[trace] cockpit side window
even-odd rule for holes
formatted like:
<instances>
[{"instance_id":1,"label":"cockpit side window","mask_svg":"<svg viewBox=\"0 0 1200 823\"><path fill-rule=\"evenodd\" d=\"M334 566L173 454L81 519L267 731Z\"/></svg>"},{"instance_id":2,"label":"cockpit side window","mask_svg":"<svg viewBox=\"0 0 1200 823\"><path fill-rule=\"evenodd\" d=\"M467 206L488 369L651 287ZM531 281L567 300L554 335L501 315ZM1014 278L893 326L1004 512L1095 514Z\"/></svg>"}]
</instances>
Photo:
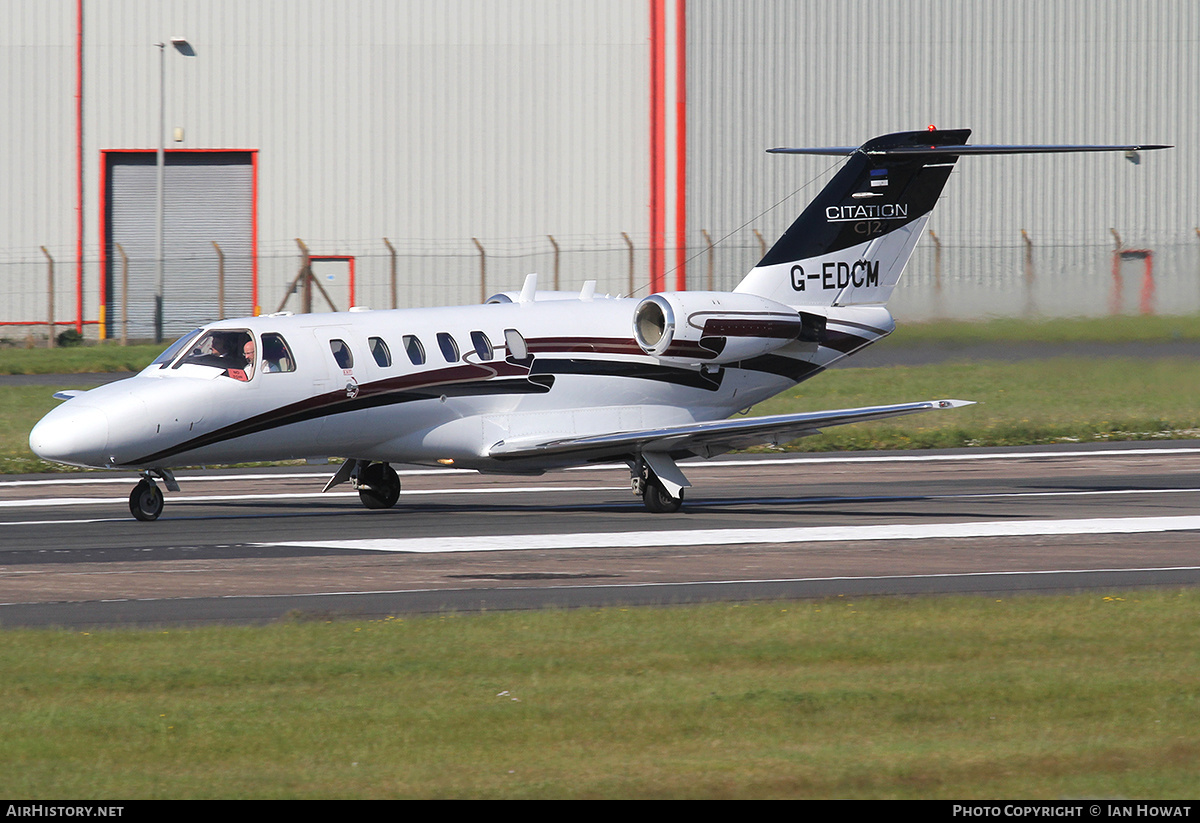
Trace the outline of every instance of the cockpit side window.
<instances>
[{"instance_id":1,"label":"cockpit side window","mask_svg":"<svg viewBox=\"0 0 1200 823\"><path fill-rule=\"evenodd\" d=\"M277 333L263 333L262 338L262 369L264 373L283 373L295 371L296 366L289 347L283 337Z\"/></svg>"},{"instance_id":2,"label":"cockpit side window","mask_svg":"<svg viewBox=\"0 0 1200 823\"><path fill-rule=\"evenodd\" d=\"M225 376L244 382L253 378L256 353L254 337L248 330L212 330L204 335L194 345L188 344L191 350L172 367L176 369L184 365L201 365L225 370Z\"/></svg>"},{"instance_id":3,"label":"cockpit side window","mask_svg":"<svg viewBox=\"0 0 1200 823\"><path fill-rule=\"evenodd\" d=\"M161 368L166 368L174 358L199 336L202 330L198 328L179 338L160 354L150 365L157 365Z\"/></svg>"}]
</instances>

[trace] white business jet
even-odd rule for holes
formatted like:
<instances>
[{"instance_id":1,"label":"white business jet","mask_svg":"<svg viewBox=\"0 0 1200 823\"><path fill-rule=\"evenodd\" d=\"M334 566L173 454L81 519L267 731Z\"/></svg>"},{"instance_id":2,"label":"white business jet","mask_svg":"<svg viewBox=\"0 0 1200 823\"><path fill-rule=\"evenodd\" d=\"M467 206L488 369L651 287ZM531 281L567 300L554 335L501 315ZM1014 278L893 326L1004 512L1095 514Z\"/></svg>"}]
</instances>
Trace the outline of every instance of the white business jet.
<instances>
[{"instance_id":1,"label":"white business jet","mask_svg":"<svg viewBox=\"0 0 1200 823\"><path fill-rule=\"evenodd\" d=\"M775 152L848 156L849 160L733 292L664 292L640 299L599 297L590 283L577 294L540 291L532 274L522 288L475 306L253 317L215 322L182 337L135 377L83 392L63 392L64 403L44 417L30 433L30 447L42 458L64 464L138 471L142 478L130 495L130 510L139 521L158 519L165 501L156 479L177 492L172 466L337 457L346 459L325 488L351 482L368 508L389 508L397 502L401 485L392 463L450 466L492 473L532 474L582 464L624 462L631 472L633 490L653 513L677 511L689 484L676 461L817 434L822 428L967 405L951 399L775 416L726 419L818 373L895 329L886 304L960 155L1072 151L1134 151L1164 146L967 146L970 130L930 130L880 136L859 147L770 150Z\"/></svg>"}]
</instances>

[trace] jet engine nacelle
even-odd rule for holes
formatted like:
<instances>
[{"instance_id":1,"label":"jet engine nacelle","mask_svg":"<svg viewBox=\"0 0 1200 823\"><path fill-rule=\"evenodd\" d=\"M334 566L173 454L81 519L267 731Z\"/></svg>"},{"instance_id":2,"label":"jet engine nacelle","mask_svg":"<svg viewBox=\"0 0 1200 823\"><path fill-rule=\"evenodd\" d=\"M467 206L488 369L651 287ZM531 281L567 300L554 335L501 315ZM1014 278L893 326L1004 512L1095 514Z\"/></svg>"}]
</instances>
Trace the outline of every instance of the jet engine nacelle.
<instances>
[{"instance_id":1,"label":"jet engine nacelle","mask_svg":"<svg viewBox=\"0 0 1200 823\"><path fill-rule=\"evenodd\" d=\"M805 325L800 314L788 306L753 294L718 292L689 292L658 293L643 299L634 310L634 332L637 343L649 355L682 362L720 364L739 361L767 353L801 337Z\"/></svg>"}]
</instances>

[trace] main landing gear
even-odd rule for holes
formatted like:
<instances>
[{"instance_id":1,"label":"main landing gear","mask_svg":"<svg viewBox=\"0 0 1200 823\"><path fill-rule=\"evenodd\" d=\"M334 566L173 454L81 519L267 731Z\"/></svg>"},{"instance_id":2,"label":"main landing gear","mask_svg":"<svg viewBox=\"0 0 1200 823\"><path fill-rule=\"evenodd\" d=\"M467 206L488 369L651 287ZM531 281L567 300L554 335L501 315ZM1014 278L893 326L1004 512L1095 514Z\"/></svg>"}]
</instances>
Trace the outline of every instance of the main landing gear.
<instances>
[{"instance_id":1,"label":"main landing gear","mask_svg":"<svg viewBox=\"0 0 1200 823\"><path fill-rule=\"evenodd\" d=\"M670 457L664 454L652 453L643 453L636 462L630 463L631 477L631 488L634 494L641 497L646 508L653 513L673 513L680 509L683 501L684 487L690 485L686 479Z\"/></svg>"},{"instance_id":2,"label":"main landing gear","mask_svg":"<svg viewBox=\"0 0 1200 823\"><path fill-rule=\"evenodd\" d=\"M641 482L642 489L640 495L646 508L653 513L672 513L680 510L683 500L683 491L680 490L677 497L672 495L657 478L653 478Z\"/></svg>"},{"instance_id":3,"label":"main landing gear","mask_svg":"<svg viewBox=\"0 0 1200 823\"><path fill-rule=\"evenodd\" d=\"M385 509L393 507L398 500L401 489L401 483L397 474L388 463L370 463L359 471L356 483L361 502L367 509Z\"/></svg>"},{"instance_id":4,"label":"main landing gear","mask_svg":"<svg viewBox=\"0 0 1200 823\"><path fill-rule=\"evenodd\" d=\"M393 507L398 500L401 489L401 483L397 474L388 463L353 459L347 459L338 471L325 486L324 491L349 481L358 492L362 503L367 509L385 509Z\"/></svg>"}]
</instances>

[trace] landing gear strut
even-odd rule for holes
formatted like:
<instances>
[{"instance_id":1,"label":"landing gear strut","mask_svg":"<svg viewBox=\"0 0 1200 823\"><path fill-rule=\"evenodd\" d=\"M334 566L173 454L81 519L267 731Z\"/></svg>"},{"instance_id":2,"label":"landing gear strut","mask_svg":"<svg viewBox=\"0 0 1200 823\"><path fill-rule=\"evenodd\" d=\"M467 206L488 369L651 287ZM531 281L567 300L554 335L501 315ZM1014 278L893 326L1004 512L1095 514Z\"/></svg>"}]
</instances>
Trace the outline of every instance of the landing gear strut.
<instances>
[{"instance_id":1,"label":"landing gear strut","mask_svg":"<svg viewBox=\"0 0 1200 823\"><path fill-rule=\"evenodd\" d=\"M356 485L362 504L369 509L385 509L393 507L398 500L401 489L401 483L397 474L388 463L371 463L359 469Z\"/></svg>"}]
</instances>

